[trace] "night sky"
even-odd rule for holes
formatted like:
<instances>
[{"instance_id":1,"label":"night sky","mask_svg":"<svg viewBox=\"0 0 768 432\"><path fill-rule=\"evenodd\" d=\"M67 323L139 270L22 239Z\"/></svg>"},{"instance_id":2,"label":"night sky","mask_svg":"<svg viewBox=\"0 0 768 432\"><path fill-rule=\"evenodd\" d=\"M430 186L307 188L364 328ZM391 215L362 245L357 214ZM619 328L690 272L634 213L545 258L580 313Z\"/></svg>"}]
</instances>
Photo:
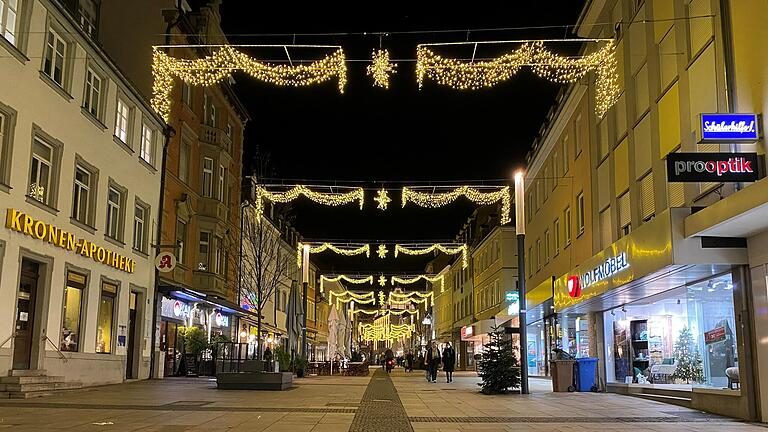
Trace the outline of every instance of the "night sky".
<instances>
[{"instance_id":1,"label":"night sky","mask_svg":"<svg viewBox=\"0 0 768 432\"><path fill-rule=\"evenodd\" d=\"M302 199L292 207L293 222L305 238L352 241L451 241L474 208L466 199L441 209L400 208L399 190L404 183L464 184L471 180L484 180L493 185L510 178L512 171L521 165L547 113L554 104L559 86L534 76L524 69L508 82L486 90L458 91L428 82L422 90L417 89L414 61L400 61L388 91L375 87L364 71L369 62L353 61L348 63L348 80L344 95L338 93L336 80L314 87L294 88L274 87L238 74L236 90L252 118L245 131L244 174L251 174L257 158L268 161L268 177L304 180L287 183L326 184L352 182L368 188L388 187L393 201L387 211L376 210L372 191L367 192L366 209L361 212L356 205L331 209ZM574 37L566 26L575 24L584 1L528 2L508 2L517 6L504 8L467 3L460 7L438 6L423 10L384 2L368 3L364 9L304 8L293 2L272 3L268 13L261 2L223 1L222 26L232 44L316 44L342 45L348 60L366 60L378 46L388 49L393 59L414 60L417 43L436 42L532 39ZM312 257L325 271L421 272L425 259L354 259L325 254ZM495 57L519 45L488 45L478 47L475 59ZM317 60L332 51L290 48L292 60ZM250 50L256 58L286 62L283 48ZM447 56L471 58L473 45L434 49ZM576 54L577 43L547 45L562 54ZM430 32L426 33L391 34L381 37L370 32ZM367 34L305 35L311 33L363 33ZM504 31L476 31L493 28L516 28ZM276 33L284 36L255 36Z\"/></svg>"}]
</instances>

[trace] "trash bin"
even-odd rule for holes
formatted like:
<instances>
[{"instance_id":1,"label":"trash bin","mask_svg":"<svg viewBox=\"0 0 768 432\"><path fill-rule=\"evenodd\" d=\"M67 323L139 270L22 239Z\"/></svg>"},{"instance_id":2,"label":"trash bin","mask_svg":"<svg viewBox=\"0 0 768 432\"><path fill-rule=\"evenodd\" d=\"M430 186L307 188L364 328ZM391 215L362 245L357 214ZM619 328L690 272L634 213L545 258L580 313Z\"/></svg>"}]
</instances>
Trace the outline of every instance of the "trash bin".
<instances>
[{"instance_id":1,"label":"trash bin","mask_svg":"<svg viewBox=\"0 0 768 432\"><path fill-rule=\"evenodd\" d=\"M587 392L592 391L595 384L596 371L598 360L597 358L580 358L576 360L576 372L575 370L576 378L576 391L581 392Z\"/></svg>"},{"instance_id":2,"label":"trash bin","mask_svg":"<svg viewBox=\"0 0 768 432\"><path fill-rule=\"evenodd\" d=\"M553 391L556 392L563 392L574 391L568 388L573 386L573 375L575 360L552 360L550 363L550 367L552 379Z\"/></svg>"}]
</instances>

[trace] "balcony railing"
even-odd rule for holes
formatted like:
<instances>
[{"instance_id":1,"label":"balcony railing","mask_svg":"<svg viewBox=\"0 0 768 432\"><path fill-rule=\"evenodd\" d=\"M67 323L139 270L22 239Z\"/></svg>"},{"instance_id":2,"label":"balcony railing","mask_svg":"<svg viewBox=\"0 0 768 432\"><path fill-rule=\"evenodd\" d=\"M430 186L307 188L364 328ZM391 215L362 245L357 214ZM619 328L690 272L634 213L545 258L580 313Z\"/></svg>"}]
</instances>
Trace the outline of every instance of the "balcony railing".
<instances>
[{"instance_id":1,"label":"balcony railing","mask_svg":"<svg viewBox=\"0 0 768 432\"><path fill-rule=\"evenodd\" d=\"M200 139L201 141L218 147L230 153L231 145L231 139L224 130L203 124L202 127L202 131Z\"/></svg>"}]
</instances>

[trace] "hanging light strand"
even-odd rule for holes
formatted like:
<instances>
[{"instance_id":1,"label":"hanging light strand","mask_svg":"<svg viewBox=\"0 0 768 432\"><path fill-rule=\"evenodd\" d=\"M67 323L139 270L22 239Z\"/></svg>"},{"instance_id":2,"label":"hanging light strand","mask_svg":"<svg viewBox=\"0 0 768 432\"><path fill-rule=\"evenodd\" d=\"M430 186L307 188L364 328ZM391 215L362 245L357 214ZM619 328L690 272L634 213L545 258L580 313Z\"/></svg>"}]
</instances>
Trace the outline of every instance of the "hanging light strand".
<instances>
[{"instance_id":1,"label":"hanging light strand","mask_svg":"<svg viewBox=\"0 0 768 432\"><path fill-rule=\"evenodd\" d=\"M269 191L262 186L258 186L256 192L256 210L257 216L262 216L264 208L264 200L280 203L288 203L302 196L304 196L317 203L329 206L339 206L358 201L361 211L363 207L365 194L364 188L354 188L351 191L338 193L334 192L326 193L313 191L308 187L304 185L296 185L290 190L283 192L273 192Z\"/></svg>"},{"instance_id":2,"label":"hanging light strand","mask_svg":"<svg viewBox=\"0 0 768 432\"><path fill-rule=\"evenodd\" d=\"M212 86L229 77L236 71L242 71L256 79L278 86L302 87L321 83L338 77L338 90L343 93L346 82L346 62L343 50L336 46L336 51L315 62L295 65L273 65L255 59L229 45L222 45L210 55L197 59L181 59L170 57L158 47L153 48L153 88L152 107L168 122L170 118L171 93L173 86L173 78L177 77L188 84L199 86Z\"/></svg>"},{"instance_id":3,"label":"hanging light strand","mask_svg":"<svg viewBox=\"0 0 768 432\"><path fill-rule=\"evenodd\" d=\"M320 278L320 288L321 292L324 292L324 283L329 282L334 283L343 280L350 283L355 284L363 284L368 283L373 284L374 280L373 275L369 276L360 278L356 278L345 275L339 275L332 277L321 275Z\"/></svg>"},{"instance_id":4,"label":"hanging light strand","mask_svg":"<svg viewBox=\"0 0 768 432\"><path fill-rule=\"evenodd\" d=\"M461 186L451 191L445 192L428 193L418 191L411 187L403 187L402 192L402 208L409 202L411 202L422 207L433 208L442 207L453 202L460 197L464 196L476 204L481 205L489 205L497 202L501 202L501 218L500 223L503 225L510 222L511 202L511 197L509 191L509 186L502 186L499 190L492 192L481 192L477 189L469 186Z\"/></svg>"},{"instance_id":5,"label":"hanging light strand","mask_svg":"<svg viewBox=\"0 0 768 432\"><path fill-rule=\"evenodd\" d=\"M370 257L370 245L364 244L358 247L347 245L341 245L337 246L331 243L323 243L317 246L310 246L309 250L310 254L315 254L330 250L337 254L347 256L353 256L365 254L367 258ZM301 268L303 259L302 258L303 246L308 245L303 243L299 243L297 249L297 266Z\"/></svg>"},{"instance_id":6,"label":"hanging light strand","mask_svg":"<svg viewBox=\"0 0 768 432\"><path fill-rule=\"evenodd\" d=\"M395 257L397 257L400 252L407 255L423 255L431 253L437 250L449 255L454 255L460 253L462 254L462 268L465 269L468 265L468 249L466 243L456 247L448 246L437 243L427 247L423 247L400 244L395 244Z\"/></svg>"}]
</instances>

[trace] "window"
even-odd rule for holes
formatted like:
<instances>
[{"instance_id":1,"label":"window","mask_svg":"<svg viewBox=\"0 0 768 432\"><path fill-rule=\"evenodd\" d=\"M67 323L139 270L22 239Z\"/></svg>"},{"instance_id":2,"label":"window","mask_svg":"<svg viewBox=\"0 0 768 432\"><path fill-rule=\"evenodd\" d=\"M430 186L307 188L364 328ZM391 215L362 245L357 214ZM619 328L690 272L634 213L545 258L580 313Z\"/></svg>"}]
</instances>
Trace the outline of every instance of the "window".
<instances>
[{"instance_id":1,"label":"window","mask_svg":"<svg viewBox=\"0 0 768 432\"><path fill-rule=\"evenodd\" d=\"M543 201L546 202L548 198L550 191L551 190L549 185L550 185L551 180L549 170L549 165L548 165L544 167L544 173L543 171L544 178L542 182L544 186L543 197Z\"/></svg>"},{"instance_id":2,"label":"window","mask_svg":"<svg viewBox=\"0 0 768 432\"><path fill-rule=\"evenodd\" d=\"M549 263L550 255L550 247L551 237L550 232L549 230L545 230L544 237L544 253L545 263Z\"/></svg>"},{"instance_id":3,"label":"window","mask_svg":"<svg viewBox=\"0 0 768 432\"><path fill-rule=\"evenodd\" d=\"M36 138L33 143L29 187L29 196L34 199L47 205L50 205L51 195L51 179L53 167L54 148L41 140Z\"/></svg>"},{"instance_id":4,"label":"window","mask_svg":"<svg viewBox=\"0 0 768 432\"><path fill-rule=\"evenodd\" d=\"M84 294L86 277L77 273L67 272L66 284L64 289L63 314L60 344L60 351L66 351L75 352L79 350L79 345L83 299Z\"/></svg>"},{"instance_id":5,"label":"window","mask_svg":"<svg viewBox=\"0 0 768 432\"><path fill-rule=\"evenodd\" d=\"M64 62L66 54L66 42L61 38L57 32L52 29L49 29L47 35L47 40L43 66L43 72L62 88L64 84Z\"/></svg>"},{"instance_id":6,"label":"window","mask_svg":"<svg viewBox=\"0 0 768 432\"><path fill-rule=\"evenodd\" d=\"M227 125L226 134L231 140L232 136L232 133L233 129L232 124L228 122Z\"/></svg>"},{"instance_id":7,"label":"window","mask_svg":"<svg viewBox=\"0 0 768 432\"><path fill-rule=\"evenodd\" d=\"M223 239L217 236L215 239L216 244L215 245L215 257L214 266L215 264L214 272L219 275L223 274L224 266L224 262L223 257L224 259L223 246Z\"/></svg>"},{"instance_id":8,"label":"window","mask_svg":"<svg viewBox=\"0 0 768 432\"><path fill-rule=\"evenodd\" d=\"M218 182L218 197L220 201L225 202L225 197L226 171L224 166L220 165L219 169Z\"/></svg>"},{"instance_id":9,"label":"window","mask_svg":"<svg viewBox=\"0 0 768 432\"><path fill-rule=\"evenodd\" d=\"M146 124L142 124L142 133L140 151L140 157L146 162L151 165L155 164L154 163L154 131L151 127Z\"/></svg>"},{"instance_id":10,"label":"window","mask_svg":"<svg viewBox=\"0 0 768 432\"><path fill-rule=\"evenodd\" d=\"M16 45L16 34L18 14L18 7L19 5L18 0L0 0L0 35L12 44Z\"/></svg>"},{"instance_id":11,"label":"window","mask_svg":"<svg viewBox=\"0 0 768 432\"><path fill-rule=\"evenodd\" d=\"M536 242L536 269L537 271L541 269L542 258L541 243L541 239L537 239Z\"/></svg>"},{"instance_id":12,"label":"window","mask_svg":"<svg viewBox=\"0 0 768 432\"><path fill-rule=\"evenodd\" d=\"M570 207L566 207L564 211L563 221L564 225L564 233L565 247L571 244L572 237L571 232L572 221L571 216L571 211Z\"/></svg>"},{"instance_id":13,"label":"window","mask_svg":"<svg viewBox=\"0 0 768 432\"><path fill-rule=\"evenodd\" d=\"M577 203L577 236L583 234L585 227L585 213L584 196L583 192L579 192L576 199Z\"/></svg>"},{"instance_id":14,"label":"window","mask_svg":"<svg viewBox=\"0 0 768 432\"><path fill-rule=\"evenodd\" d=\"M108 190L107 208L106 231L106 235L114 239L119 240L120 238L120 221L122 217L121 213L122 193L111 185Z\"/></svg>"},{"instance_id":15,"label":"window","mask_svg":"<svg viewBox=\"0 0 768 432\"><path fill-rule=\"evenodd\" d=\"M8 184L9 179L10 167L11 137L14 135L11 133L12 125L12 120L14 116L3 111L2 112L3 106L0 104L0 184Z\"/></svg>"},{"instance_id":16,"label":"window","mask_svg":"<svg viewBox=\"0 0 768 432\"><path fill-rule=\"evenodd\" d=\"M554 237L554 256L558 256L560 249L560 220L556 218L553 225Z\"/></svg>"},{"instance_id":17,"label":"window","mask_svg":"<svg viewBox=\"0 0 768 432\"><path fill-rule=\"evenodd\" d=\"M183 182L187 183L189 179L189 165L190 145L187 141L183 140L180 145L179 160L179 177Z\"/></svg>"},{"instance_id":18,"label":"window","mask_svg":"<svg viewBox=\"0 0 768 432\"><path fill-rule=\"evenodd\" d=\"M198 260L198 271L208 271L209 259L210 233L201 230L200 234L200 238Z\"/></svg>"},{"instance_id":19,"label":"window","mask_svg":"<svg viewBox=\"0 0 768 432\"><path fill-rule=\"evenodd\" d=\"M205 156L203 166L203 179L202 194L204 197L211 198L212 196L213 178L214 160Z\"/></svg>"},{"instance_id":20,"label":"window","mask_svg":"<svg viewBox=\"0 0 768 432\"><path fill-rule=\"evenodd\" d=\"M117 294L117 286L103 281L102 285L97 322L96 347L95 349L96 353L111 353L113 345L113 325L115 301Z\"/></svg>"},{"instance_id":21,"label":"window","mask_svg":"<svg viewBox=\"0 0 768 432\"><path fill-rule=\"evenodd\" d=\"M553 192L556 189L559 175L558 176L559 163L558 152L556 151L555 150L552 156L552 188Z\"/></svg>"},{"instance_id":22,"label":"window","mask_svg":"<svg viewBox=\"0 0 768 432\"><path fill-rule=\"evenodd\" d=\"M618 212L619 232L620 237L629 234L631 230L631 214L629 192L627 191L617 199Z\"/></svg>"},{"instance_id":23,"label":"window","mask_svg":"<svg viewBox=\"0 0 768 432\"><path fill-rule=\"evenodd\" d=\"M213 102L211 97L206 93L204 96L204 123L209 126L214 127L216 126L216 108Z\"/></svg>"},{"instance_id":24,"label":"window","mask_svg":"<svg viewBox=\"0 0 768 432\"><path fill-rule=\"evenodd\" d=\"M147 207L137 202L134 209L133 238L133 248L138 251L146 253L147 251L147 221L148 211Z\"/></svg>"},{"instance_id":25,"label":"window","mask_svg":"<svg viewBox=\"0 0 768 432\"><path fill-rule=\"evenodd\" d=\"M178 247L177 250L177 262L180 264L184 264L185 260L185 246L187 234L187 227L185 222L177 219L176 230L176 243Z\"/></svg>"},{"instance_id":26,"label":"window","mask_svg":"<svg viewBox=\"0 0 768 432\"><path fill-rule=\"evenodd\" d=\"M612 242L611 221L611 217L610 206L601 211L599 217L601 236L601 248L604 249L608 247Z\"/></svg>"},{"instance_id":27,"label":"window","mask_svg":"<svg viewBox=\"0 0 768 432\"><path fill-rule=\"evenodd\" d=\"M91 193L92 175L89 170L78 164L76 166L73 197L72 217L82 223L87 225L91 225L90 214L90 201Z\"/></svg>"},{"instance_id":28,"label":"window","mask_svg":"<svg viewBox=\"0 0 768 432\"><path fill-rule=\"evenodd\" d=\"M97 37L97 28L98 6L93 0L80 0L78 6L78 20L81 27L90 37Z\"/></svg>"},{"instance_id":29,"label":"window","mask_svg":"<svg viewBox=\"0 0 768 432\"><path fill-rule=\"evenodd\" d=\"M569 149L568 136L566 135L563 140L563 147L562 151L563 163L563 175L564 175L568 172L569 168Z\"/></svg>"},{"instance_id":30,"label":"window","mask_svg":"<svg viewBox=\"0 0 768 432\"><path fill-rule=\"evenodd\" d=\"M640 180L641 200L642 221L647 221L653 218L655 212L655 208L653 186L653 173L649 172Z\"/></svg>"},{"instance_id":31,"label":"window","mask_svg":"<svg viewBox=\"0 0 768 432\"><path fill-rule=\"evenodd\" d=\"M527 259L528 266L528 270L529 276L533 276L533 270L534 266L535 266L533 262L534 258L532 248L533 247L529 247L528 252L528 261Z\"/></svg>"},{"instance_id":32,"label":"window","mask_svg":"<svg viewBox=\"0 0 768 432\"><path fill-rule=\"evenodd\" d=\"M128 144L129 128L130 111L130 107L122 99L118 98L117 104L117 108L115 130L114 135L124 143Z\"/></svg>"},{"instance_id":33,"label":"window","mask_svg":"<svg viewBox=\"0 0 768 432\"><path fill-rule=\"evenodd\" d=\"M580 154L582 149L581 140L581 124L582 120L580 114L576 116L574 123L574 138L575 154L577 158Z\"/></svg>"},{"instance_id":34,"label":"window","mask_svg":"<svg viewBox=\"0 0 768 432\"><path fill-rule=\"evenodd\" d=\"M102 89L102 79L90 68L88 68L86 73L85 92L83 103L83 108L96 118L100 118L100 105Z\"/></svg>"},{"instance_id":35,"label":"window","mask_svg":"<svg viewBox=\"0 0 768 432\"><path fill-rule=\"evenodd\" d=\"M186 106L191 107L192 103L192 89L191 85L182 80L181 87L181 95L182 101Z\"/></svg>"}]
</instances>

